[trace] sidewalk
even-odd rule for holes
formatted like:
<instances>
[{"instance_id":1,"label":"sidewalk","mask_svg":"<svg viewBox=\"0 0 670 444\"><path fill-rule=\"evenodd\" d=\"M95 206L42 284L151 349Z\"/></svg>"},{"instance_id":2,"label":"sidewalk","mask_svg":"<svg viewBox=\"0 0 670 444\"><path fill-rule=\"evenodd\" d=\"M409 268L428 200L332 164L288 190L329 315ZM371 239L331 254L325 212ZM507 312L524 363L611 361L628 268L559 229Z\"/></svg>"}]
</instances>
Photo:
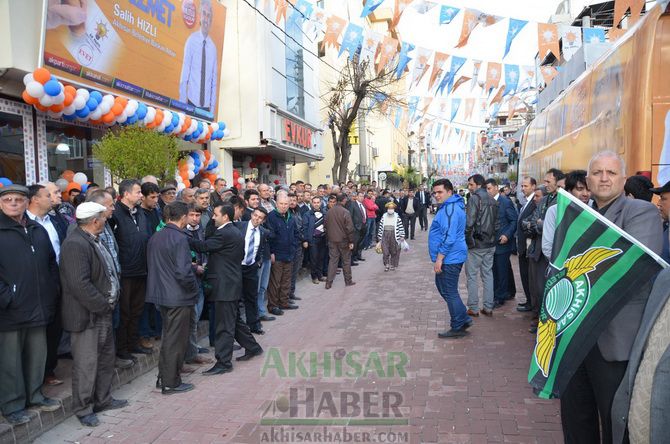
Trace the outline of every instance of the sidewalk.
<instances>
[{"instance_id":1,"label":"sidewalk","mask_svg":"<svg viewBox=\"0 0 670 444\"><path fill-rule=\"evenodd\" d=\"M72 417L38 438L37 443L75 442L174 443L342 442L396 442L483 443L487 442L562 443L558 401L538 400L525 380L534 338L528 331L529 317L515 311L515 300L495 312L494 318L476 318L469 337L450 341L437 338L437 333L447 328L446 305L435 289L432 268L426 252L427 232L418 232L411 250L402 254L398 271L384 273L380 255L369 249L363 254L367 260L353 270L355 286L345 288L341 274L329 291L305 278L298 283L299 310L287 312L276 321L263 323L267 334L257 337L266 352L262 357L236 365L233 373L212 377L202 376L199 371L184 378L197 386L193 392L165 397L155 388L155 369L114 391L114 397L130 399L128 408L100 414L101 425L94 429L84 428ZM463 299L466 295L463 278L460 288ZM522 288L517 276L517 289Z\"/></svg>"}]
</instances>

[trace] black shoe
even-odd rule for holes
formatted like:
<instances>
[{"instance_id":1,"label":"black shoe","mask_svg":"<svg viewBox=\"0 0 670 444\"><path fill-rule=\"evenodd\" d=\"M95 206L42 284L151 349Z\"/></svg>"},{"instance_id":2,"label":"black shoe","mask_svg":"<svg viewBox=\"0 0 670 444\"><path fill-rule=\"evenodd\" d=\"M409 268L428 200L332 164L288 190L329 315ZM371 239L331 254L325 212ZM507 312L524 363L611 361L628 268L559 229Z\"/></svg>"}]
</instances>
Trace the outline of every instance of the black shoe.
<instances>
[{"instance_id":1,"label":"black shoe","mask_svg":"<svg viewBox=\"0 0 670 444\"><path fill-rule=\"evenodd\" d=\"M198 347L198 349L197 353L200 354L204 354L209 353L209 349L207 348L202 347Z\"/></svg>"},{"instance_id":2,"label":"black shoe","mask_svg":"<svg viewBox=\"0 0 670 444\"><path fill-rule=\"evenodd\" d=\"M153 350L151 349L139 346L132 350L132 353L137 354L144 354L149 355L153 353Z\"/></svg>"},{"instance_id":3,"label":"black shoe","mask_svg":"<svg viewBox=\"0 0 670 444\"><path fill-rule=\"evenodd\" d=\"M265 315L261 317L258 319L261 321L272 321L276 320L276 317L272 316Z\"/></svg>"},{"instance_id":4,"label":"black shoe","mask_svg":"<svg viewBox=\"0 0 670 444\"><path fill-rule=\"evenodd\" d=\"M269 310L270 313L277 316L280 316L284 314L283 310L277 307L273 307L273 308Z\"/></svg>"},{"instance_id":5,"label":"black shoe","mask_svg":"<svg viewBox=\"0 0 670 444\"><path fill-rule=\"evenodd\" d=\"M260 335L264 335L265 333L265 331L261 329L250 329L251 333Z\"/></svg>"},{"instance_id":6,"label":"black shoe","mask_svg":"<svg viewBox=\"0 0 670 444\"><path fill-rule=\"evenodd\" d=\"M92 413L78 418L80 422L83 426L90 427L97 427L100 423L99 419L95 413Z\"/></svg>"},{"instance_id":7,"label":"black shoe","mask_svg":"<svg viewBox=\"0 0 670 444\"><path fill-rule=\"evenodd\" d=\"M528 312L532 311L532 308L528 306L524 305L518 307L515 309L519 312Z\"/></svg>"},{"instance_id":8,"label":"black shoe","mask_svg":"<svg viewBox=\"0 0 670 444\"><path fill-rule=\"evenodd\" d=\"M292 300L302 300L302 298L295 296L290 296L289 299Z\"/></svg>"},{"instance_id":9,"label":"black shoe","mask_svg":"<svg viewBox=\"0 0 670 444\"><path fill-rule=\"evenodd\" d=\"M14 426L16 426L30 422L31 417L26 410L20 410L15 412L14 412L4 416L8 423Z\"/></svg>"},{"instance_id":10,"label":"black shoe","mask_svg":"<svg viewBox=\"0 0 670 444\"><path fill-rule=\"evenodd\" d=\"M361 257L357 258L358 261L364 261L367 259L365 259Z\"/></svg>"},{"instance_id":11,"label":"black shoe","mask_svg":"<svg viewBox=\"0 0 670 444\"><path fill-rule=\"evenodd\" d=\"M250 351L245 352L245 354L241 356L236 358L236 361L247 361L253 358L262 354L263 354L263 350L264 349L260 348L258 349L250 352Z\"/></svg>"},{"instance_id":12,"label":"black shoe","mask_svg":"<svg viewBox=\"0 0 670 444\"><path fill-rule=\"evenodd\" d=\"M326 277L323 277L319 278L319 281L322 282L326 282L327 280L327 278Z\"/></svg>"},{"instance_id":13,"label":"black shoe","mask_svg":"<svg viewBox=\"0 0 670 444\"><path fill-rule=\"evenodd\" d=\"M473 321L471 319L470 321L466 323L462 326L460 330L465 331L466 331L473 325Z\"/></svg>"},{"instance_id":14,"label":"black shoe","mask_svg":"<svg viewBox=\"0 0 670 444\"><path fill-rule=\"evenodd\" d=\"M494 305L494 309L502 307L504 305L504 301L495 301Z\"/></svg>"},{"instance_id":15,"label":"black shoe","mask_svg":"<svg viewBox=\"0 0 670 444\"><path fill-rule=\"evenodd\" d=\"M294 310L299 308L299 306L294 304L290 304L281 308L284 310Z\"/></svg>"},{"instance_id":16,"label":"black shoe","mask_svg":"<svg viewBox=\"0 0 670 444\"><path fill-rule=\"evenodd\" d=\"M235 343L234 345L233 343L233 349L234 351L241 350L242 348L239 344Z\"/></svg>"},{"instance_id":17,"label":"black shoe","mask_svg":"<svg viewBox=\"0 0 670 444\"><path fill-rule=\"evenodd\" d=\"M190 391L194 388L194 385L189 383L181 383L179 386L170 388L171 387L163 387L162 390L162 394L165 395L175 394L182 393Z\"/></svg>"},{"instance_id":18,"label":"black shoe","mask_svg":"<svg viewBox=\"0 0 670 444\"><path fill-rule=\"evenodd\" d=\"M438 337L443 339L458 338L468 335L468 333L462 328L458 330L451 329L445 332L442 332L438 333Z\"/></svg>"},{"instance_id":19,"label":"black shoe","mask_svg":"<svg viewBox=\"0 0 670 444\"><path fill-rule=\"evenodd\" d=\"M536 334L537 332L537 327L531 327L529 330L530 333L532 334Z\"/></svg>"},{"instance_id":20,"label":"black shoe","mask_svg":"<svg viewBox=\"0 0 670 444\"><path fill-rule=\"evenodd\" d=\"M202 372L202 374L208 376L219 375L227 373L232 372L233 368L234 367L230 364L226 366L217 363L213 367L206 371Z\"/></svg>"},{"instance_id":21,"label":"black shoe","mask_svg":"<svg viewBox=\"0 0 670 444\"><path fill-rule=\"evenodd\" d=\"M111 410L118 409L125 407L128 405L128 401L124 399L116 399L112 398L110 402L104 406L98 407L94 407L92 412L97 413L102 412L107 410Z\"/></svg>"},{"instance_id":22,"label":"black shoe","mask_svg":"<svg viewBox=\"0 0 670 444\"><path fill-rule=\"evenodd\" d=\"M356 262L354 262L350 265L353 266L357 266L360 265Z\"/></svg>"},{"instance_id":23,"label":"black shoe","mask_svg":"<svg viewBox=\"0 0 670 444\"><path fill-rule=\"evenodd\" d=\"M162 380L160 376L157 376L156 384L155 385L156 389L160 389L162 385Z\"/></svg>"},{"instance_id":24,"label":"black shoe","mask_svg":"<svg viewBox=\"0 0 670 444\"><path fill-rule=\"evenodd\" d=\"M129 353L123 352L119 353L116 354L117 358L124 360L130 360L134 362L137 362L137 357Z\"/></svg>"}]
</instances>

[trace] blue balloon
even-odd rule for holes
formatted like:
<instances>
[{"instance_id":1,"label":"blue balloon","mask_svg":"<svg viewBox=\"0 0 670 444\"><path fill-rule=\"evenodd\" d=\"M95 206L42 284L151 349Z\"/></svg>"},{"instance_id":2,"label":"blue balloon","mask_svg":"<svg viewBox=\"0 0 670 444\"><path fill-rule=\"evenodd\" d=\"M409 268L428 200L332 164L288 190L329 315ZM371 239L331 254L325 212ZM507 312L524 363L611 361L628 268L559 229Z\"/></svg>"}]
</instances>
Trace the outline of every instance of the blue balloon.
<instances>
[{"instance_id":1,"label":"blue balloon","mask_svg":"<svg viewBox=\"0 0 670 444\"><path fill-rule=\"evenodd\" d=\"M83 108L75 111L75 115L76 113L77 117L84 118L88 116L90 112L89 109L90 108L85 107Z\"/></svg>"},{"instance_id":2,"label":"blue balloon","mask_svg":"<svg viewBox=\"0 0 670 444\"><path fill-rule=\"evenodd\" d=\"M94 98L90 97L89 98L86 104L86 106L90 112L94 110L98 107L98 103Z\"/></svg>"},{"instance_id":3,"label":"blue balloon","mask_svg":"<svg viewBox=\"0 0 670 444\"><path fill-rule=\"evenodd\" d=\"M174 113L172 115L171 126L172 124L173 128L177 126L179 122L179 118L178 114Z\"/></svg>"},{"instance_id":4,"label":"blue balloon","mask_svg":"<svg viewBox=\"0 0 670 444\"><path fill-rule=\"evenodd\" d=\"M218 135L217 139L219 140L223 138L224 134L224 131L220 129L220 130L217 131Z\"/></svg>"},{"instance_id":5,"label":"blue balloon","mask_svg":"<svg viewBox=\"0 0 670 444\"><path fill-rule=\"evenodd\" d=\"M133 124L137 122L138 118L137 118L136 114L132 114L134 115L129 116L126 122L129 124Z\"/></svg>"},{"instance_id":6,"label":"blue balloon","mask_svg":"<svg viewBox=\"0 0 670 444\"><path fill-rule=\"evenodd\" d=\"M82 193L86 193L89 186L88 184L83 184L82 186L81 184L81 189Z\"/></svg>"},{"instance_id":7,"label":"blue balloon","mask_svg":"<svg viewBox=\"0 0 670 444\"><path fill-rule=\"evenodd\" d=\"M227 125L223 122L218 122L219 128L219 130L223 131L224 129L225 131L226 126Z\"/></svg>"},{"instance_id":8,"label":"blue balloon","mask_svg":"<svg viewBox=\"0 0 670 444\"><path fill-rule=\"evenodd\" d=\"M89 98L93 98L99 105L102 101L102 97L103 98L102 94L98 91L93 91L89 93Z\"/></svg>"},{"instance_id":9,"label":"blue balloon","mask_svg":"<svg viewBox=\"0 0 670 444\"><path fill-rule=\"evenodd\" d=\"M75 114L67 115L62 115L62 117L64 120L71 121L75 120L77 116L76 117L76 112Z\"/></svg>"},{"instance_id":10,"label":"blue balloon","mask_svg":"<svg viewBox=\"0 0 670 444\"><path fill-rule=\"evenodd\" d=\"M191 136L187 135L184 135L183 140L188 141L192 140L191 139Z\"/></svg>"},{"instance_id":11,"label":"blue balloon","mask_svg":"<svg viewBox=\"0 0 670 444\"><path fill-rule=\"evenodd\" d=\"M44 85L44 90L47 95L52 96L57 96L61 93L62 89L58 81L54 79L47 81Z\"/></svg>"},{"instance_id":12,"label":"blue balloon","mask_svg":"<svg viewBox=\"0 0 670 444\"><path fill-rule=\"evenodd\" d=\"M9 186L13 184L13 182L9 179L5 177L0 177L0 185L1 183L3 187Z\"/></svg>"},{"instance_id":13,"label":"blue balloon","mask_svg":"<svg viewBox=\"0 0 670 444\"><path fill-rule=\"evenodd\" d=\"M143 103L139 103L138 106L137 110L135 114L138 120L144 119L146 115L148 110L146 105Z\"/></svg>"}]
</instances>

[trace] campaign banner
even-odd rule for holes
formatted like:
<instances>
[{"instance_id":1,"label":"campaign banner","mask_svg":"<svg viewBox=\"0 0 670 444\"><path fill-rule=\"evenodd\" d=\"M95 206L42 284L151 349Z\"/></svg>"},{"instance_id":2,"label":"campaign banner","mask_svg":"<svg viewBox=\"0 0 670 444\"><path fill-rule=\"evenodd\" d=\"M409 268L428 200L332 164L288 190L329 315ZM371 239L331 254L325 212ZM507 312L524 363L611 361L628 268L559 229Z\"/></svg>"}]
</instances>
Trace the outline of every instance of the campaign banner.
<instances>
[{"instance_id":1,"label":"campaign banner","mask_svg":"<svg viewBox=\"0 0 670 444\"><path fill-rule=\"evenodd\" d=\"M44 40L43 65L60 78L82 85L144 100L158 106L180 111L203 120L216 121L218 108L220 71L225 31L226 8L215 0L62 0L48 3Z\"/></svg>"}]
</instances>

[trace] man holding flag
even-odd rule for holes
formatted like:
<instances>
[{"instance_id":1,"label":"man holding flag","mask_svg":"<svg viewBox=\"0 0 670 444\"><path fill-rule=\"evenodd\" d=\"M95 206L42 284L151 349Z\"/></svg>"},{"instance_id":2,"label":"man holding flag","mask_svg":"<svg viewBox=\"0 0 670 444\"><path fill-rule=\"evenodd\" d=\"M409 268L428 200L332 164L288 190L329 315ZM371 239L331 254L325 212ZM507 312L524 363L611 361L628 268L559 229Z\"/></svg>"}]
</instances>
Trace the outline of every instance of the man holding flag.
<instances>
[{"instance_id":1,"label":"man holding flag","mask_svg":"<svg viewBox=\"0 0 670 444\"><path fill-rule=\"evenodd\" d=\"M589 163L587 181L594 201L592 210L568 193L561 190L557 202L556 230L538 327L537 343L531 361L529 380L541 398L560 397L563 430L566 442L598 443L612 441L612 420L610 412L614 395L625 372L635 336L640 324L653 279L665 264L658 256L662 245L662 224L656 208L648 202L626 198L624 193L625 163L615 152L605 151L596 154Z\"/></svg>"}]
</instances>

